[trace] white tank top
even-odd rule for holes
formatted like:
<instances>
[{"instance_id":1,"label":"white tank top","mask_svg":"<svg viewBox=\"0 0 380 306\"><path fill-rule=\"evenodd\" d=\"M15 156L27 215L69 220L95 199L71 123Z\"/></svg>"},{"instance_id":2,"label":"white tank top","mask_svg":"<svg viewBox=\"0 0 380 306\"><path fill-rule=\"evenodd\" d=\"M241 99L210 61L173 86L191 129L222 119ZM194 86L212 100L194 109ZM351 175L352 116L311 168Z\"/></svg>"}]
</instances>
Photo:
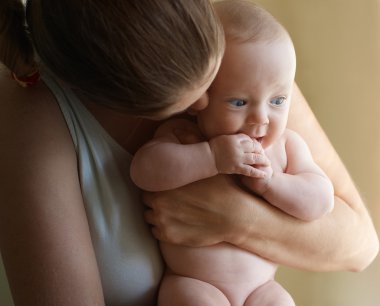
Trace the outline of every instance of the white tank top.
<instances>
[{"instance_id":1,"label":"white tank top","mask_svg":"<svg viewBox=\"0 0 380 306\"><path fill-rule=\"evenodd\" d=\"M113 139L83 105L70 88L65 87L49 73L44 73L43 80L55 96L69 128L77 153L79 174L84 201L92 239L100 272L104 294L107 306L154 306L158 285L163 273L163 263L159 253L158 245L143 218L144 206L141 201L139 189L132 182L129 175L130 162L133 157Z\"/></svg>"}]
</instances>

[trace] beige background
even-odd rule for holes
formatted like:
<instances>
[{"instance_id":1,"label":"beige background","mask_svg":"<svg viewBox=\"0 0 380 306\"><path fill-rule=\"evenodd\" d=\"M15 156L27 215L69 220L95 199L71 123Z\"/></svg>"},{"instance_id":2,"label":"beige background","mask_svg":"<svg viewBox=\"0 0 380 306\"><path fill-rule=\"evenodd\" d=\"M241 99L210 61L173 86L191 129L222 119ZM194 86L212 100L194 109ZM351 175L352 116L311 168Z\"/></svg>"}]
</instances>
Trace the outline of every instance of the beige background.
<instances>
[{"instance_id":1,"label":"beige background","mask_svg":"<svg viewBox=\"0 0 380 306\"><path fill-rule=\"evenodd\" d=\"M349 170L374 218L379 233L380 226L380 208L378 204L380 199L380 83L380 0L258 0L256 1L278 18L288 30L293 39L296 48L298 64L296 80L330 139ZM281 268L277 278L291 293L295 299L297 306L380 306L380 256L366 271L359 273L310 273Z\"/></svg>"},{"instance_id":2,"label":"beige background","mask_svg":"<svg viewBox=\"0 0 380 306\"><path fill-rule=\"evenodd\" d=\"M346 165L360 190L375 220L377 228L380 229L380 208L377 204L380 199L380 160L375 157L380 156L380 22L380 0L257 0L283 23L293 38L298 56L297 82ZM281 268L277 279L291 292L298 306L380 306L380 257L366 271L359 273L310 273ZM0 284L0 306L11 306L4 284Z\"/></svg>"}]
</instances>

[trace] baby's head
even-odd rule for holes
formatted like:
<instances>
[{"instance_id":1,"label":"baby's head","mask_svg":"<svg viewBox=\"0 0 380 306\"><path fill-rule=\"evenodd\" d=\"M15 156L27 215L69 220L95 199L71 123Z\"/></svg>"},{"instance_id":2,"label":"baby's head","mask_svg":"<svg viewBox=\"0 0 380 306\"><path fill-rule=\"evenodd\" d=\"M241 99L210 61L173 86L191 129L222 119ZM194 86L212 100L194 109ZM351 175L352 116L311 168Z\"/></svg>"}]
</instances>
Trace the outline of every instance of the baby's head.
<instances>
[{"instance_id":1,"label":"baby's head","mask_svg":"<svg viewBox=\"0 0 380 306\"><path fill-rule=\"evenodd\" d=\"M214 2L214 7L217 14L222 23L226 39L237 42L247 42L272 41L286 36L290 39L287 31L270 13L250 0L223 0Z\"/></svg>"},{"instance_id":2,"label":"baby's head","mask_svg":"<svg viewBox=\"0 0 380 306\"><path fill-rule=\"evenodd\" d=\"M209 138L224 134L244 133L251 137L259 140L264 147L268 147L281 136L286 127L290 101L294 82L296 63L294 47L289 34L277 20L265 10L250 1L240 0L228 0L213 3L224 27L226 42L226 49L220 69L209 90L209 105L198 114L200 127L204 134Z\"/></svg>"}]
</instances>

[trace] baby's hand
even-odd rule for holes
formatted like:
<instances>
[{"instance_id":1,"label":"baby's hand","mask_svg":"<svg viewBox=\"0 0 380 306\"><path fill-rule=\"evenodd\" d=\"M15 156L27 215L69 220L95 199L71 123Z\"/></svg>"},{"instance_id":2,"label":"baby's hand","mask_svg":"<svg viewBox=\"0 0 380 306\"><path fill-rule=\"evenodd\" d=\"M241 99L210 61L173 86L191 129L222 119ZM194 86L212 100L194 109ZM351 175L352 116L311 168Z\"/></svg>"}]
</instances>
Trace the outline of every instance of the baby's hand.
<instances>
[{"instance_id":1,"label":"baby's hand","mask_svg":"<svg viewBox=\"0 0 380 306\"><path fill-rule=\"evenodd\" d=\"M268 190L270 182L273 176L273 170L270 164L266 166L258 166L257 169L264 172L265 173L265 177L260 178L248 177L241 177L241 179L242 183L255 193L260 196L262 195Z\"/></svg>"},{"instance_id":2,"label":"baby's hand","mask_svg":"<svg viewBox=\"0 0 380 306\"><path fill-rule=\"evenodd\" d=\"M237 134L235 135L224 135L213 138L209 141L210 148L214 156L216 167L219 173L232 174L239 174L251 177L260 178L266 178L266 172L256 167L261 166L269 166L270 164L269 159L265 156L264 151L260 143L257 141L244 134Z\"/></svg>"}]
</instances>

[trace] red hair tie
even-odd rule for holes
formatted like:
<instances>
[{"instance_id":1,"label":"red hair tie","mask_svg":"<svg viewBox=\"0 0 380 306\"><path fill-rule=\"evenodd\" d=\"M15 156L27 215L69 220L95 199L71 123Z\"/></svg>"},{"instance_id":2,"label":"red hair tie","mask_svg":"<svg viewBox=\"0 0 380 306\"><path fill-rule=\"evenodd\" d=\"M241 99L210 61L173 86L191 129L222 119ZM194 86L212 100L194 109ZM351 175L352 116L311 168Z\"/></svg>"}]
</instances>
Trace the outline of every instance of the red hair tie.
<instances>
[{"instance_id":1,"label":"red hair tie","mask_svg":"<svg viewBox=\"0 0 380 306\"><path fill-rule=\"evenodd\" d=\"M23 87L29 87L35 85L40 79L40 74L38 70L35 70L35 71L27 75L23 76L17 76L13 71L11 74L13 79Z\"/></svg>"}]
</instances>

